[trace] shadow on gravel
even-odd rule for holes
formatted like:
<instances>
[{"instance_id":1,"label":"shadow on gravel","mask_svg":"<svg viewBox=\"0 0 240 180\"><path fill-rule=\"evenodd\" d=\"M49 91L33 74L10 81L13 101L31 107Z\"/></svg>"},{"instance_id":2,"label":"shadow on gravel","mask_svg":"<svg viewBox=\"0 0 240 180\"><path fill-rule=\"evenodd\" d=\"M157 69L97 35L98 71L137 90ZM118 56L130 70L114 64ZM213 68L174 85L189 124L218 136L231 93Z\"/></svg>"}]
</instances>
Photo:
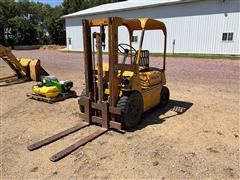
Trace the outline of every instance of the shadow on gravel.
<instances>
[{"instance_id":1,"label":"shadow on gravel","mask_svg":"<svg viewBox=\"0 0 240 180\"><path fill-rule=\"evenodd\" d=\"M142 121L136 128L131 130L132 131L133 131L145 128L146 126L155 124L159 124L163 123L167 119L172 118L176 116L180 115L184 113L189 109L190 109L193 104L194 103L189 102L174 100L169 100L169 102L167 106L163 108L156 107L152 109L151 109L143 114ZM159 116L164 114L168 112L169 111L175 112L173 113L175 114L168 116L167 116L162 119Z\"/></svg>"}]
</instances>

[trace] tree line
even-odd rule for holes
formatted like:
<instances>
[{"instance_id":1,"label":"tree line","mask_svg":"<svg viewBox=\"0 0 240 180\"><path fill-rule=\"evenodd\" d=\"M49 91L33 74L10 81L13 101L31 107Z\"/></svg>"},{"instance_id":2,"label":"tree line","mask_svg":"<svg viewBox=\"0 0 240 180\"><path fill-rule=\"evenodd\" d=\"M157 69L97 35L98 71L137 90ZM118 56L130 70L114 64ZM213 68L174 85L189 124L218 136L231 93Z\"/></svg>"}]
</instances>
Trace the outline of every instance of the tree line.
<instances>
[{"instance_id":1,"label":"tree line","mask_svg":"<svg viewBox=\"0 0 240 180\"><path fill-rule=\"evenodd\" d=\"M23 45L42 45L53 44L64 45L66 42L65 24L65 20L61 18L61 16L81 10L102 4L122 1L124 0L64 0L62 4L58 6L53 7L48 4L26 0L0 0L0 43L6 46Z\"/></svg>"}]
</instances>

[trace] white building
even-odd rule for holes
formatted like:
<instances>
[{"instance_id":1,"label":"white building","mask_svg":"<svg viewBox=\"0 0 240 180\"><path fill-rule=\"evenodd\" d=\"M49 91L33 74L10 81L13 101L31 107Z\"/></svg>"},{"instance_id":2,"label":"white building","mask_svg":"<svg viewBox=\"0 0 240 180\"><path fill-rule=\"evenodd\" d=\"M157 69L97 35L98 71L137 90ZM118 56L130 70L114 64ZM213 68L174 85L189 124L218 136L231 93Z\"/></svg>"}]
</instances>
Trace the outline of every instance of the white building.
<instances>
[{"instance_id":1,"label":"white building","mask_svg":"<svg viewBox=\"0 0 240 180\"><path fill-rule=\"evenodd\" d=\"M146 17L161 20L166 24L168 34L167 49L167 53L187 53L210 54L221 54L240 55L240 0L130 0L123 2L106 4L91 8L67 15L63 16L66 21L66 38L68 50L73 51L83 51L82 24L81 26L82 19L100 18L117 16L125 18L131 18ZM159 52L159 43L162 47L161 34L156 32L152 32L145 35L143 48L151 51L149 52ZM119 31L119 43L126 42L128 41L128 34L126 33L126 29L122 28ZM140 33L136 31L133 46L138 47Z\"/></svg>"}]
</instances>

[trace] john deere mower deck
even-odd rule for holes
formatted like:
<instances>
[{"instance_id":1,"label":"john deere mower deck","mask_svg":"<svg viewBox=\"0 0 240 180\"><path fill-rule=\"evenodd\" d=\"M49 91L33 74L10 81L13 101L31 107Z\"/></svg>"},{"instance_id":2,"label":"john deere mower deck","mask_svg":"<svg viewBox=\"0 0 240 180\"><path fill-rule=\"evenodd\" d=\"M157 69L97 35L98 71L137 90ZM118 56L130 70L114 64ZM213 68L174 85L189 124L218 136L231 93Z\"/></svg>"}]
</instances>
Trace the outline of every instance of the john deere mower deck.
<instances>
[{"instance_id":1,"label":"john deere mower deck","mask_svg":"<svg viewBox=\"0 0 240 180\"><path fill-rule=\"evenodd\" d=\"M64 157L79 147L102 135L110 129L112 129L123 132L126 129L134 128L141 120L142 113L157 105L163 107L168 103L169 97L169 92L168 88L164 86L166 83L165 72L167 32L164 23L159 21L147 18L131 19L125 19L117 17L112 17L104 19L83 20L84 63L85 71L85 81L86 87L82 92L78 101L80 110L79 116L86 123L78 125L28 146L28 150L34 150L57 140L90 125L96 125L100 126L98 130L61 151L57 153L50 158L51 161L56 161ZM142 50L142 46L144 38L144 34L146 30L162 30L164 36L163 65L161 69L149 66L149 50ZM129 32L129 44L118 44L118 28L121 26L126 26ZM109 56L108 63L104 65L102 55L102 48L105 48L105 28L108 27L108 48ZM138 29L142 33L138 51L132 45L133 32ZM91 33L91 27L99 27L99 32ZM118 59L118 51L123 54L123 58L120 63Z\"/></svg>"}]
</instances>

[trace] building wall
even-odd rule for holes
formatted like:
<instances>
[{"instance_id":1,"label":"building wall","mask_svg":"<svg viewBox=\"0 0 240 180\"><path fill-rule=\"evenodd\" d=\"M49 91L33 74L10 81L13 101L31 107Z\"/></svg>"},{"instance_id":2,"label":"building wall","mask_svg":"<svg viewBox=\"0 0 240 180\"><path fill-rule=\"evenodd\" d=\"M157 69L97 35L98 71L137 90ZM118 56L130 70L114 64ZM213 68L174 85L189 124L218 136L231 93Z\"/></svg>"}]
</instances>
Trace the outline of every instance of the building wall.
<instances>
[{"instance_id":1,"label":"building wall","mask_svg":"<svg viewBox=\"0 0 240 180\"><path fill-rule=\"evenodd\" d=\"M66 21L67 43L69 50L79 51L83 51L82 32L81 19L86 18L100 18L112 16L118 16L126 18L148 17L161 20L166 24L168 33L167 53L172 53L192 53L215 54L236 54L240 55L240 48L239 44L240 34L240 0L205 0L204 1L200 1L178 4L167 5L155 7L150 7L148 8L116 12L84 17L67 18ZM150 31L145 34L143 49L148 49L152 52L162 52L163 42L163 35L157 31ZM128 34L125 28L119 28L119 43L128 42ZM233 32L233 41L227 41L229 42L222 41L222 33ZM133 34L138 36L138 42L140 39L140 32L136 32ZM71 38L72 47L69 47L69 43L68 38ZM138 48L138 44L134 42L133 46Z\"/></svg>"}]
</instances>

